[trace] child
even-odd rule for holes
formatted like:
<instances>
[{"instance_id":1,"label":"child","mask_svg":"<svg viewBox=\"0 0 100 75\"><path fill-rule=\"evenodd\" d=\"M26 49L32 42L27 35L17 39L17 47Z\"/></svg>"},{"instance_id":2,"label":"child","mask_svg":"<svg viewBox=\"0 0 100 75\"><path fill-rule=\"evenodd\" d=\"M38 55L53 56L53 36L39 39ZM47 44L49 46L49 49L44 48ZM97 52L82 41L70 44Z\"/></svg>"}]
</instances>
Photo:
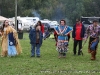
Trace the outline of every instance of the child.
<instances>
[{"instance_id":1,"label":"child","mask_svg":"<svg viewBox=\"0 0 100 75\"><path fill-rule=\"evenodd\" d=\"M43 34L41 30L41 29L40 25L36 25L35 28L36 29L31 29L29 35L30 42L31 46L31 57L35 57L35 46L36 48L36 56L39 57L40 57L40 48L42 44Z\"/></svg>"},{"instance_id":2,"label":"child","mask_svg":"<svg viewBox=\"0 0 100 75\"><path fill-rule=\"evenodd\" d=\"M15 46L16 44L16 39L14 37L13 32L12 32L8 34L8 56L11 57L12 56L16 56L17 55L17 51Z\"/></svg>"}]
</instances>

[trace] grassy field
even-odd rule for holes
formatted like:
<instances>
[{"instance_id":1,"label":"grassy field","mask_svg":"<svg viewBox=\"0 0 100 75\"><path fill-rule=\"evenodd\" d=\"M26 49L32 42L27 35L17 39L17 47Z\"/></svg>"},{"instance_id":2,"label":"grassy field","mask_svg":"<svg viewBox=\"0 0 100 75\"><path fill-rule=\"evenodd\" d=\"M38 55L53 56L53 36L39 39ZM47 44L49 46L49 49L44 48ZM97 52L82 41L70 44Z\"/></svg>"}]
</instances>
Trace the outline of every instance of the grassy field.
<instances>
[{"instance_id":1,"label":"grassy field","mask_svg":"<svg viewBox=\"0 0 100 75\"><path fill-rule=\"evenodd\" d=\"M9 58L11 57L0 57L0 75L100 75L100 50L99 52L100 46L99 48L98 47L97 60L95 61L91 61L90 58L90 54L87 53L87 42L85 45L83 49L83 51L84 55L82 56L77 56L79 55L73 56L73 42L71 38L69 45L69 49L67 53L67 57L65 58L58 59L58 54L56 50L55 43L54 39L51 39L49 38L43 41L43 44L41 48L41 57L39 58L35 57L31 58L30 55L31 54L30 49L30 45L28 35L26 32L24 35L24 39L20 40L21 45L22 45L23 52L20 56ZM99 47L100 45L99 43Z\"/></svg>"}]
</instances>

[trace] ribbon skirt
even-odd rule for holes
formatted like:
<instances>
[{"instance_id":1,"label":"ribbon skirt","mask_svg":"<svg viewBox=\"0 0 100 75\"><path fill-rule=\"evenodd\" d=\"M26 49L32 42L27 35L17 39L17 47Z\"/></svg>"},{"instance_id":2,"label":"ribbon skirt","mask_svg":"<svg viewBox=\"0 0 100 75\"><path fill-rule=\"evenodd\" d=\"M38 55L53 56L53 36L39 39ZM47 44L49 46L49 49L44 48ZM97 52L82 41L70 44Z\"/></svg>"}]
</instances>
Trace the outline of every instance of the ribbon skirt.
<instances>
[{"instance_id":1,"label":"ribbon skirt","mask_svg":"<svg viewBox=\"0 0 100 75\"><path fill-rule=\"evenodd\" d=\"M58 40L57 45L57 49L59 53L63 53L67 52L68 46L68 41L60 40Z\"/></svg>"}]
</instances>

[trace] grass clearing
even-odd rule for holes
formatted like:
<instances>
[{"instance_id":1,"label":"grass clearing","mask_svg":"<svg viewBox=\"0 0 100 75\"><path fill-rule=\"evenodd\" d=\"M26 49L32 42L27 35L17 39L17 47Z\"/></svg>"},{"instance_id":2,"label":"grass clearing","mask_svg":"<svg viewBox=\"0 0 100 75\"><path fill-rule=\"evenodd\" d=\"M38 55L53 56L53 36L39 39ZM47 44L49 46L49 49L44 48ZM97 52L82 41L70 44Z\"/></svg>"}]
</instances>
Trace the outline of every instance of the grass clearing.
<instances>
[{"instance_id":1,"label":"grass clearing","mask_svg":"<svg viewBox=\"0 0 100 75\"><path fill-rule=\"evenodd\" d=\"M54 39L51 39L49 38L43 41L43 44L41 48L41 57L39 58L35 57L31 58L30 56L31 52L30 51L31 49L28 36L28 33L24 33L24 39L20 40L21 45L23 50L23 53L19 56L10 58L8 57L0 57L0 75L100 75L100 58L99 60L100 54L100 50L99 52L100 47L99 46L97 56L97 60L93 61L90 60L90 54L87 53L87 50L88 40L83 49L83 51L84 55L82 56L77 56L79 55L73 56L73 43L72 39L70 39L69 48L68 53L67 51L67 56L66 58L58 59L58 54L56 50L55 43ZM100 43L99 45L100 46Z\"/></svg>"}]
</instances>

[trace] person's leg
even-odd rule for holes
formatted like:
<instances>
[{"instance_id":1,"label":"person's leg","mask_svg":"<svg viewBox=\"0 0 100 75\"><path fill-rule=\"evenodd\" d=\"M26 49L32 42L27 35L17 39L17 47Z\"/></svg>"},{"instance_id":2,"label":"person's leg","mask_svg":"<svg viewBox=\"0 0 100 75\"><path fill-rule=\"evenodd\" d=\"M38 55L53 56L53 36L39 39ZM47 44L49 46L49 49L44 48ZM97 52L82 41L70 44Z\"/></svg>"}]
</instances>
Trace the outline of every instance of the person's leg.
<instances>
[{"instance_id":1,"label":"person's leg","mask_svg":"<svg viewBox=\"0 0 100 75\"><path fill-rule=\"evenodd\" d=\"M68 49L68 42L66 40L63 45L64 49L63 53L63 57L66 57L66 53Z\"/></svg>"},{"instance_id":2,"label":"person's leg","mask_svg":"<svg viewBox=\"0 0 100 75\"><path fill-rule=\"evenodd\" d=\"M12 52L12 56L16 56L17 54L16 47L15 46L11 46Z\"/></svg>"},{"instance_id":3,"label":"person's leg","mask_svg":"<svg viewBox=\"0 0 100 75\"><path fill-rule=\"evenodd\" d=\"M98 44L99 41L97 39L96 41L92 43L90 49L92 50L91 55L91 60L95 60L96 58L96 51Z\"/></svg>"},{"instance_id":4,"label":"person's leg","mask_svg":"<svg viewBox=\"0 0 100 75\"><path fill-rule=\"evenodd\" d=\"M91 55L91 60L95 60L96 59L95 54L96 56L96 51L94 50L92 50Z\"/></svg>"},{"instance_id":5,"label":"person's leg","mask_svg":"<svg viewBox=\"0 0 100 75\"><path fill-rule=\"evenodd\" d=\"M68 35L68 43L70 39L70 35Z\"/></svg>"},{"instance_id":6,"label":"person's leg","mask_svg":"<svg viewBox=\"0 0 100 75\"><path fill-rule=\"evenodd\" d=\"M8 56L11 57L12 55L12 50L10 46L8 46Z\"/></svg>"},{"instance_id":7,"label":"person's leg","mask_svg":"<svg viewBox=\"0 0 100 75\"><path fill-rule=\"evenodd\" d=\"M62 53L58 52L58 58L61 58L62 57Z\"/></svg>"},{"instance_id":8,"label":"person's leg","mask_svg":"<svg viewBox=\"0 0 100 75\"><path fill-rule=\"evenodd\" d=\"M90 47L91 41L91 39L89 37L88 49L88 53L91 53Z\"/></svg>"},{"instance_id":9,"label":"person's leg","mask_svg":"<svg viewBox=\"0 0 100 75\"><path fill-rule=\"evenodd\" d=\"M68 35L68 43L70 39L70 35ZM69 47L69 42L68 44L68 49Z\"/></svg>"},{"instance_id":10,"label":"person's leg","mask_svg":"<svg viewBox=\"0 0 100 75\"><path fill-rule=\"evenodd\" d=\"M65 58L66 57L66 53L63 53L63 57Z\"/></svg>"},{"instance_id":11,"label":"person's leg","mask_svg":"<svg viewBox=\"0 0 100 75\"><path fill-rule=\"evenodd\" d=\"M91 45L90 49L93 50L95 50L97 46L99 41L97 40L95 41L91 44Z\"/></svg>"},{"instance_id":12,"label":"person's leg","mask_svg":"<svg viewBox=\"0 0 100 75\"><path fill-rule=\"evenodd\" d=\"M37 57L40 57L40 44L37 44L36 47L36 53Z\"/></svg>"},{"instance_id":13,"label":"person's leg","mask_svg":"<svg viewBox=\"0 0 100 75\"><path fill-rule=\"evenodd\" d=\"M35 55L35 44L31 44L31 57L34 57Z\"/></svg>"},{"instance_id":14,"label":"person's leg","mask_svg":"<svg viewBox=\"0 0 100 75\"><path fill-rule=\"evenodd\" d=\"M59 40L57 43L57 48L59 55L58 53L58 58L61 58L62 56L62 49L61 51L62 47L62 44Z\"/></svg>"},{"instance_id":15,"label":"person's leg","mask_svg":"<svg viewBox=\"0 0 100 75\"><path fill-rule=\"evenodd\" d=\"M80 50L82 49L82 40L79 40L79 46L78 55L80 55L80 51L81 52Z\"/></svg>"},{"instance_id":16,"label":"person's leg","mask_svg":"<svg viewBox=\"0 0 100 75\"><path fill-rule=\"evenodd\" d=\"M95 39L90 37L89 40L88 49L88 53L91 53L91 48L90 50L91 42Z\"/></svg>"},{"instance_id":17,"label":"person's leg","mask_svg":"<svg viewBox=\"0 0 100 75\"><path fill-rule=\"evenodd\" d=\"M76 49L78 41L76 40L74 40L74 44L73 51L74 55L76 55Z\"/></svg>"}]
</instances>

